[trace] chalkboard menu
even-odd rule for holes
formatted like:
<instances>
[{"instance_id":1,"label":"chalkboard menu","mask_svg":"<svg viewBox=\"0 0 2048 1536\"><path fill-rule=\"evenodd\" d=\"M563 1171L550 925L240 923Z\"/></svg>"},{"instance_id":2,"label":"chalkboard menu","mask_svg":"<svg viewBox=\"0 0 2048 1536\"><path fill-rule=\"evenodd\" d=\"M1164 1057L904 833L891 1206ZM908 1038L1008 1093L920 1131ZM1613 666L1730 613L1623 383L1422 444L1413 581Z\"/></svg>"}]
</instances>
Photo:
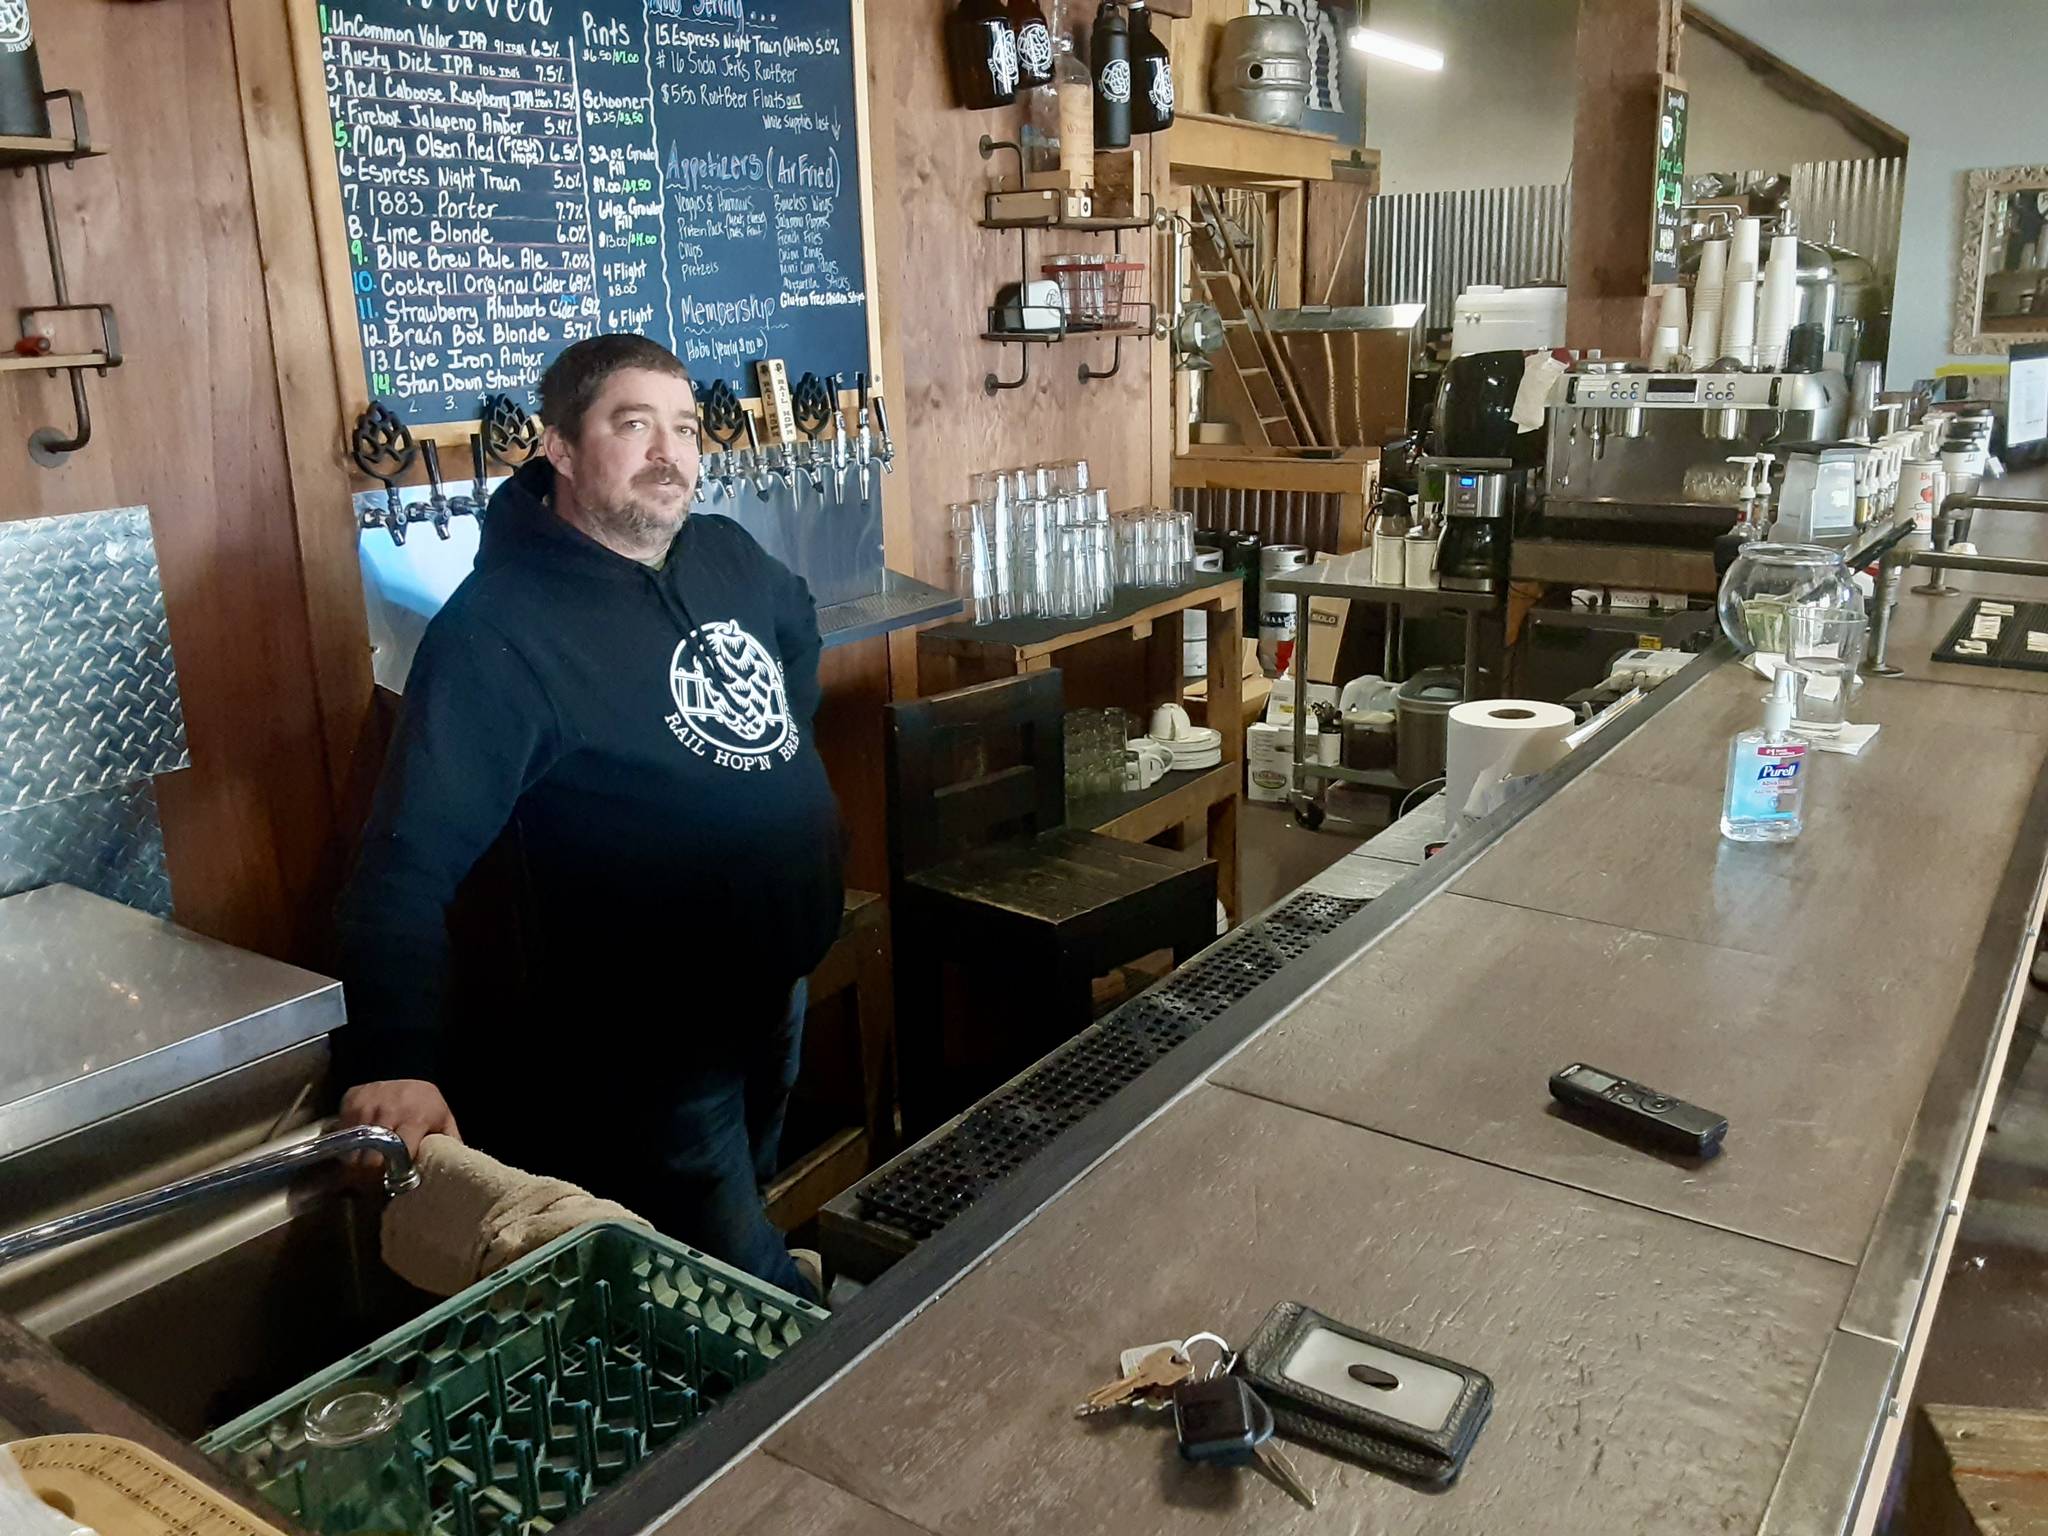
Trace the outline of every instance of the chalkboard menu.
<instances>
[{"instance_id":1,"label":"chalkboard menu","mask_svg":"<svg viewBox=\"0 0 2048 1536\"><path fill-rule=\"evenodd\" d=\"M570 342L605 331L639 331L672 347L701 381L724 376L750 387L752 361L781 356L796 371L852 373L870 368L850 0L355 0L318 6L321 51L367 392L392 403L415 426L472 420L481 395L503 391L528 402L543 368Z\"/></svg>"}]
</instances>

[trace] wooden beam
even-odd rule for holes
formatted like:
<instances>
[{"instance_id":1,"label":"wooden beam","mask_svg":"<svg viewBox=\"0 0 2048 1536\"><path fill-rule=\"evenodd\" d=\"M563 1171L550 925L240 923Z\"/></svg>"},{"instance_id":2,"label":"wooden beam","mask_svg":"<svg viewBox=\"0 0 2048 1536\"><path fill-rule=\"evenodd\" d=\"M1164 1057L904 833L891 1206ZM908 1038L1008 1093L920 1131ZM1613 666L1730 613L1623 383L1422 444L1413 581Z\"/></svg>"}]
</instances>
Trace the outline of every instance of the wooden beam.
<instances>
[{"instance_id":1,"label":"wooden beam","mask_svg":"<svg viewBox=\"0 0 2048 1536\"><path fill-rule=\"evenodd\" d=\"M1640 357L1646 353L1651 319L1649 279L1660 86L1675 65L1679 0L1580 0L1576 48L1577 103L1574 120L1567 341L1576 348L1599 348L1609 356Z\"/></svg>"},{"instance_id":2,"label":"wooden beam","mask_svg":"<svg viewBox=\"0 0 2048 1536\"><path fill-rule=\"evenodd\" d=\"M1881 158L1897 158L1908 153L1908 135L1790 64L1771 51L1694 5L1683 10L1683 24L1733 52L1766 87L1793 103L1833 118Z\"/></svg>"},{"instance_id":3,"label":"wooden beam","mask_svg":"<svg viewBox=\"0 0 2048 1536\"><path fill-rule=\"evenodd\" d=\"M1315 180L1331 180L1333 160L1341 148L1333 136L1264 125L1203 113L1181 113L1165 137L1175 179L1188 182L1231 183Z\"/></svg>"}]
</instances>

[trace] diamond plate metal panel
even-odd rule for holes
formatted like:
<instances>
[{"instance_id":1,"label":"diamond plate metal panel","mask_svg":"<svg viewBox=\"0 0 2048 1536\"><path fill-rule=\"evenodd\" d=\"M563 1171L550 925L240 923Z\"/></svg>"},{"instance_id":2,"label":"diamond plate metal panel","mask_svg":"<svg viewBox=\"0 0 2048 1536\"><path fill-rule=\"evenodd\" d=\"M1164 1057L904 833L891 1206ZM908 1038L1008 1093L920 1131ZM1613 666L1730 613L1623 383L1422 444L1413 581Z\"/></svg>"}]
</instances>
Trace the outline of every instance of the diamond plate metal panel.
<instances>
[{"instance_id":1,"label":"diamond plate metal panel","mask_svg":"<svg viewBox=\"0 0 2048 1536\"><path fill-rule=\"evenodd\" d=\"M162 833L152 784L146 781L0 813L0 897L61 882L163 917L171 916L171 892Z\"/></svg>"},{"instance_id":2,"label":"diamond plate metal panel","mask_svg":"<svg viewBox=\"0 0 2048 1536\"><path fill-rule=\"evenodd\" d=\"M125 783L190 764L147 508L134 508L0 523L0 811L16 810Z\"/></svg>"}]
</instances>

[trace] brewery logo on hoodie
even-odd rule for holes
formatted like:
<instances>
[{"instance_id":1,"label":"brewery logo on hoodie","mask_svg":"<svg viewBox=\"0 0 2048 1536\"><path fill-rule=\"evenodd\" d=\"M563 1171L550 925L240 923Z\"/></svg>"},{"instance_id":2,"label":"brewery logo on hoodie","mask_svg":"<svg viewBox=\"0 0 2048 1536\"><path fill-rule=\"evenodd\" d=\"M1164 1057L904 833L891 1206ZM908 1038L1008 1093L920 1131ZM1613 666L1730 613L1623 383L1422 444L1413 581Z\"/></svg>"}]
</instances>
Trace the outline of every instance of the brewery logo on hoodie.
<instances>
[{"instance_id":1,"label":"brewery logo on hoodie","mask_svg":"<svg viewBox=\"0 0 2048 1536\"><path fill-rule=\"evenodd\" d=\"M670 731L692 752L738 772L768 769L795 756L801 740L789 710L781 667L764 644L733 620L699 625L677 644L669 665L669 685L677 710L665 718Z\"/></svg>"}]
</instances>

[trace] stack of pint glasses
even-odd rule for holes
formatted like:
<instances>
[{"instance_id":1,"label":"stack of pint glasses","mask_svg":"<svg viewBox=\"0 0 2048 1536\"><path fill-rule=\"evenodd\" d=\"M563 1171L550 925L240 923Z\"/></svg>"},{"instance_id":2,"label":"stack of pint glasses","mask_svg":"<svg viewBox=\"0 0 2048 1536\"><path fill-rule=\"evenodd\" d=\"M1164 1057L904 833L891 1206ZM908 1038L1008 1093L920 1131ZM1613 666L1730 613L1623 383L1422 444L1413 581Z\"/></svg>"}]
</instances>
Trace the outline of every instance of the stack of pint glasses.
<instances>
[{"instance_id":1,"label":"stack of pint glasses","mask_svg":"<svg viewBox=\"0 0 2048 1536\"><path fill-rule=\"evenodd\" d=\"M978 625L1016 618L1085 618L1105 610L1111 602L1116 580L1114 539L1107 492L1092 488L1086 461L1074 461L984 472L973 477L973 501L952 504L948 510L955 592L967 601L970 616Z\"/></svg>"},{"instance_id":2,"label":"stack of pint glasses","mask_svg":"<svg viewBox=\"0 0 2048 1536\"><path fill-rule=\"evenodd\" d=\"M1111 514L1107 491L1091 486L1089 468L1083 459L985 472L973 476L973 500L948 506L954 589L967 603L970 616L978 625L1016 618L1088 619L1110 608L1118 586L1159 587L1185 584L1193 567L1194 514L1166 509L1137 509Z\"/></svg>"}]
</instances>

